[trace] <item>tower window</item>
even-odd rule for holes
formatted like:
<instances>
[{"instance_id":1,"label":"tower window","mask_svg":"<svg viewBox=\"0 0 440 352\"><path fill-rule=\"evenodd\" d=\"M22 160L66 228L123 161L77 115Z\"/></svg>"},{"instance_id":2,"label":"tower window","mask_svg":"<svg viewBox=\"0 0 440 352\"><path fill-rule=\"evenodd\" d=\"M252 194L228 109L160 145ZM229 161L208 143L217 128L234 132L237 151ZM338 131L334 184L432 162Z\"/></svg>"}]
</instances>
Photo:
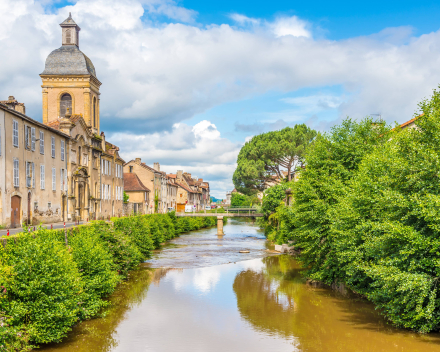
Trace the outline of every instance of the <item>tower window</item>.
<instances>
[{"instance_id":1,"label":"tower window","mask_svg":"<svg viewBox=\"0 0 440 352\"><path fill-rule=\"evenodd\" d=\"M66 116L67 110L68 108L69 110L69 112L72 113L72 99L70 94L66 93L62 95L60 102L60 117L64 118Z\"/></svg>"},{"instance_id":2,"label":"tower window","mask_svg":"<svg viewBox=\"0 0 440 352\"><path fill-rule=\"evenodd\" d=\"M71 44L71 30L69 29L67 30L66 31L66 44Z\"/></svg>"}]
</instances>

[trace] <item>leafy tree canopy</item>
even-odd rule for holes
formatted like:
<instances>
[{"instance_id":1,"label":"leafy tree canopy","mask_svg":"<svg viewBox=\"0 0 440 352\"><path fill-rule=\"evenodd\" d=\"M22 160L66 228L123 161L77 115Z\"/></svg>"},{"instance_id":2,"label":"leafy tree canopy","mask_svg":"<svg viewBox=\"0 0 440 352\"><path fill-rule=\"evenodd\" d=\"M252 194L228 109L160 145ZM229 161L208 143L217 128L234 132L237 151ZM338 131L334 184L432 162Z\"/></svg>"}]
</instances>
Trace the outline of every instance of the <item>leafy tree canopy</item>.
<instances>
[{"instance_id":1,"label":"leafy tree canopy","mask_svg":"<svg viewBox=\"0 0 440 352\"><path fill-rule=\"evenodd\" d=\"M286 180L290 181L293 173L297 167L303 163L303 155L318 133L303 124L293 126L293 128L287 127L279 131L274 131L261 134L254 137L242 147L237 160L237 168L234 173L233 178L234 185L239 192L246 194L253 194L266 188L284 178L283 171L287 171Z\"/></svg>"}]
</instances>

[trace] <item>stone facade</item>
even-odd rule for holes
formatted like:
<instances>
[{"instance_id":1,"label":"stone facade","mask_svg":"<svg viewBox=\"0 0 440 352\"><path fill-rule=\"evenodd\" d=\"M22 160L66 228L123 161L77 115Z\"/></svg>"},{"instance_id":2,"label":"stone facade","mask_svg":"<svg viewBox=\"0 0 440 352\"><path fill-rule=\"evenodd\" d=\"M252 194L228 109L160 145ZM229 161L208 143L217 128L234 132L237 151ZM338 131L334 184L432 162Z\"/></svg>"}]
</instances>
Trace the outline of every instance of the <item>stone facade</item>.
<instances>
[{"instance_id":1,"label":"stone facade","mask_svg":"<svg viewBox=\"0 0 440 352\"><path fill-rule=\"evenodd\" d=\"M24 115L25 111L24 104L19 103L11 96L1 107L0 144L3 148L0 161L6 171L5 176L0 175L0 195L1 225L11 226L11 209L16 211L13 225L18 227L24 220L30 223L96 219L123 215L123 168L124 160L120 159L118 147L106 141L104 133L100 133L99 90L101 83L97 78L95 69L90 59L79 50L79 28L70 16L62 24L62 46L54 51L47 57L44 70L40 75L42 82L43 124ZM18 146L14 145L13 120L17 120L16 124L18 131ZM42 138L44 138L44 153L40 153L39 148ZM19 174L18 181L14 179L14 168ZM44 174L45 183L39 180ZM30 140L31 146L25 144ZM40 168L44 166L45 173Z\"/></svg>"}]
</instances>

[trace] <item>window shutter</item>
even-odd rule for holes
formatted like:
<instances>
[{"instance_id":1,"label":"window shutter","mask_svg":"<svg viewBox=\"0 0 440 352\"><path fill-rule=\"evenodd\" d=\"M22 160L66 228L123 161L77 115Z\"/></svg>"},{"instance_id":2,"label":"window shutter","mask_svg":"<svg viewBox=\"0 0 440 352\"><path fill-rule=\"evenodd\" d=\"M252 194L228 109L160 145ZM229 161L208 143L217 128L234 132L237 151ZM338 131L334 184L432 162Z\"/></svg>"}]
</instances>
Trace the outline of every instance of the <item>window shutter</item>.
<instances>
[{"instance_id":1,"label":"window shutter","mask_svg":"<svg viewBox=\"0 0 440 352\"><path fill-rule=\"evenodd\" d=\"M31 150L34 151L35 151L36 137L35 133L36 131L34 127L32 127L31 130Z\"/></svg>"},{"instance_id":2,"label":"window shutter","mask_svg":"<svg viewBox=\"0 0 440 352\"><path fill-rule=\"evenodd\" d=\"M40 187L43 191L45 188L45 165L40 165Z\"/></svg>"},{"instance_id":3,"label":"window shutter","mask_svg":"<svg viewBox=\"0 0 440 352\"><path fill-rule=\"evenodd\" d=\"M55 158L55 137L52 136L51 139L51 154L52 158Z\"/></svg>"},{"instance_id":4,"label":"window shutter","mask_svg":"<svg viewBox=\"0 0 440 352\"><path fill-rule=\"evenodd\" d=\"M18 159L14 159L13 162L13 171L14 187L19 187L19 161Z\"/></svg>"},{"instance_id":5,"label":"window shutter","mask_svg":"<svg viewBox=\"0 0 440 352\"><path fill-rule=\"evenodd\" d=\"M13 121L13 146L18 147L19 141L18 125L18 121L14 120Z\"/></svg>"},{"instance_id":6,"label":"window shutter","mask_svg":"<svg viewBox=\"0 0 440 352\"><path fill-rule=\"evenodd\" d=\"M1 124L0 126L0 157L1 155Z\"/></svg>"},{"instance_id":7,"label":"window shutter","mask_svg":"<svg viewBox=\"0 0 440 352\"><path fill-rule=\"evenodd\" d=\"M39 134L40 136L40 154L43 154L44 156L44 132L42 131L41 130Z\"/></svg>"},{"instance_id":8,"label":"window shutter","mask_svg":"<svg viewBox=\"0 0 440 352\"><path fill-rule=\"evenodd\" d=\"M25 164L26 168L26 187L30 187L31 186L30 171L30 162L26 162Z\"/></svg>"},{"instance_id":9,"label":"window shutter","mask_svg":"<svg viewBox=\"0 0 440 352\"><path fill-rule=\"evenodd\" d=\"M61 140L61 160L64 161L65 147L65 141L63 140Z\"/></svg>"},{"instance_id":10,"label":"window shutter","mask_svg":"<svg viewBox=\"0 0 440 352\"><path fill-rule=\"evenodd\" d=\"M35 173L35 165L33 161L32 163L32 187L35 188L35 178L36 180Z\"/></svg>"},{"instance_id":11,"label":"window shutter","mask_svg":"<svg viewBox=\"0 0 440 352\"><path fill-rule=\"evenodd\" d=\"M65 170L64 175L64 179L65 181L64 186L65 184L65 189L64 189L67 193L68 189L68 182L67 184L68 180L67 175L67 170Z\"/></svg>"},{"instance_id":12,"label":"window shutter","mask_svg":"<svg viewBox=\"0 0 440 352\"><path fill-rule=\"evenodd\" d=\"M52 190L55 191L56 191L56 169L54 168L52 168Z\"/></svg>"}]
</instances>

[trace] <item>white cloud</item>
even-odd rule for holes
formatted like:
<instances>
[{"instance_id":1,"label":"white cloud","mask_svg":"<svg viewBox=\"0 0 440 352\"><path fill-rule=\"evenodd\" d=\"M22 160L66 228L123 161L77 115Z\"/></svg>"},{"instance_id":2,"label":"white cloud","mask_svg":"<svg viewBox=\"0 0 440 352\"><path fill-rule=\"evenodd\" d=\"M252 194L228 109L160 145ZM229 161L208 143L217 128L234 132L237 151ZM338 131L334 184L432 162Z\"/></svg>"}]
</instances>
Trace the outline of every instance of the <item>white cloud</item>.
<instances>
[{"instance_id":1,"label":"white cloud","mask_svg":"<svg viewBox=\"0 0 440 352\"><path fill-rule=\"evenodd\" d=\"M158 132L150 134L138 135L130 133L116 133L105 137L109 140L120 147L122 157L127 161L140 157L143 161L150 165L156 162L160 162L162 171L175 174L177 170L183 170L198 178L202 178L211 184L211 195L220 198L225 198L225 193L233 188L231 180L231 176L235 169L236 158L241 147L240 143L233 143L221 136L215 125L208 121L204 120L192 127L184 123L175 124L170 132Z\"/></svg>"},{"instance_id":2,"label":"white cloud","mask_svg":"<svg viewBox=\"0 0 440 352\"><path fill-rule=\"evenodd\" d=\"M291 17L281 17L277 19L274 23L270 24L270 26L277 37L288 36L288 35L296 37L302 37L311 38L311 32L307 29L308 23L300 19L296 15Z\"/></svg>"},{"instance_id":3,"label":"white cloud","mask_svg":"<svg viewBox=\"0 0 440 352\"><path fill-rule=\"evenodd\" d=\"M50 1L14 0L0 0L2 8L11 9L0 13L0 52L4 53L0 67L0 99L12 95L26 104L29 115L36 118L41 117L41 97L39 73L43 71L45 57L61 44L61 30L58 25L67 17L69 10L82 29L80 33L80 48L94 62L98 77L103 84L101 88L101 123L109 132L122 131L112 137L113 142L120 135L121 148L129 158L142 154L156 161L166 160L169 165L196 169L200 176L204 172L229 174L220 180L224 187L229 184L239 146L221 137L214 125L189 126L181 123L177 128L172 126L220 104L274 91L289 92L308 87L341 86L345 94L343 101L320 100L339 111L339 116L363 117L373 112L380 112L388 122L409 120L417 107L417 102L430 95L440 80L440 31L411 38L411 29L407 27L385 29L378 34L338 41L313 38L309 23L297 17L280 17L271 22L236 14L230 16L244 28L232 27L226 24L204 26L194 23L197 13L184 8L170 0L80 0L59 10L48 9ZM306 105L317 107L314 96L300 100L290 101L305 109ZM158 22L158 16L165 16L177 23ZM210 159L215 160L216 171L211 171ZM267 117L275 121L285 117L275 115Z\"/></svg>"}]
</instances>

